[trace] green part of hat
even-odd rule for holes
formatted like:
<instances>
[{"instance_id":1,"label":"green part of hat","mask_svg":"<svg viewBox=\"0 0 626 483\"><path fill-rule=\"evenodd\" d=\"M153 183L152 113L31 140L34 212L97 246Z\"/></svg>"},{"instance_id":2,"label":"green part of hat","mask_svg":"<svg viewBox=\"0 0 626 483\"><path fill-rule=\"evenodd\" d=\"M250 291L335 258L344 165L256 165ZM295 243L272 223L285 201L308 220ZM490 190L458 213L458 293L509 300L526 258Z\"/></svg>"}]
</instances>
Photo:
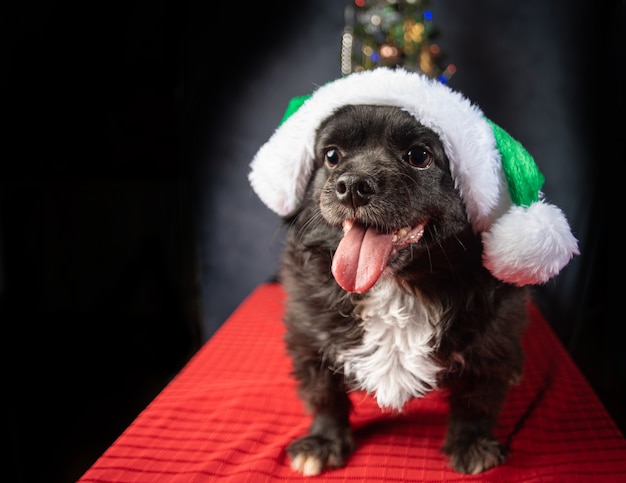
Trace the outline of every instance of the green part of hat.
<instances>
[{"instance_id":1,"label":"green part of hat","mask_svg":"<svg viewBox=\"0 0 626 483\"><path fill-rule=\"evenodd\" d=\"M290 100L281 120L279 124L280 125L285 122L288 118L300 108L304 102L310 98L312 94L305 95L294 97Z\"/></svg>"},{"instance_id":2,"label":"green part of hat","mask_svg":"<svg viewBox=\"0 0 626 483\"><path fill-rule=\"evenodd\" d=\"M506 131L490 120L486 119L492 128L498 149L501 154L501 160L510 195L513 203L519 206L528 206L539 200L539 193L545 180L544 176L539 170L532 157L520 143L509 135Z\"/></svg>"}]
</instances>

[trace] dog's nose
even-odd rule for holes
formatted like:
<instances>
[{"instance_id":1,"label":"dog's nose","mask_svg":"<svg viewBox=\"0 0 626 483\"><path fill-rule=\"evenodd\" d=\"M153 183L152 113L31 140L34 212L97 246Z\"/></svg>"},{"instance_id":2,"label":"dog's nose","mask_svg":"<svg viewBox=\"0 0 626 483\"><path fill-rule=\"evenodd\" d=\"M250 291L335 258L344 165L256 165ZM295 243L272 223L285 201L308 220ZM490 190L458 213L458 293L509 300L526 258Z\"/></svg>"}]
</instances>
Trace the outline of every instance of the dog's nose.
<instances>
[{"instance_id":1,"label":"dog's nose","mask_svg":"<svg viewBox=\"0 0 626 483\"><path fill-rule=\"evenodd\" d=\"M373 178L369 176L351 173L345 173L337 179L336 186L336 193L337 197L341 202L354 208L367 204L371 198L377 191L377 187Z\"/></svg>"}]
</instances>

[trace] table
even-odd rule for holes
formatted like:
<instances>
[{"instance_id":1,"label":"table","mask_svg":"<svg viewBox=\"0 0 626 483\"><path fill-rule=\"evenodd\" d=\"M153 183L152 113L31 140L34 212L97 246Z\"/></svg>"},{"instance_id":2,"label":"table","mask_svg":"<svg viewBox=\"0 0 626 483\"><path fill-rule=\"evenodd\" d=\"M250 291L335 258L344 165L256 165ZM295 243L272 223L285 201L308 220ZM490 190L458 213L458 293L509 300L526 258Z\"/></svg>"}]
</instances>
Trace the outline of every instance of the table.
<instances>
[{"instance_id":1,"label":"table","mask_svg":"<svg viewBox=\"0 0 626 483\"><path fill-rule=\"evenodd\" d=\"M266 283L257 287L171 381L119 437L81 477L79 483L100 482L207 482L211 481L260 483L270 481L415 482L436 481L511 482L626 481L626 440L590 386L535 305L529 304L530 324L523 341L527 356L523 382L511 390L498 423L496 434L501 441L508 444L511 453L505 464L477 476L463 476L449 469L439 450L444 437L447 407L442 392L435 392L410 402L402 414L382 413L371 396L358 392L350 394L354 405L353 422L357 447L346 467L325 472L315 477L303 477L291 471L284 448L293 439L306 433L310 420L297 396L282 338L284 330L281 320L285 294L280 283Z\"/></svg>"}]
</instances>

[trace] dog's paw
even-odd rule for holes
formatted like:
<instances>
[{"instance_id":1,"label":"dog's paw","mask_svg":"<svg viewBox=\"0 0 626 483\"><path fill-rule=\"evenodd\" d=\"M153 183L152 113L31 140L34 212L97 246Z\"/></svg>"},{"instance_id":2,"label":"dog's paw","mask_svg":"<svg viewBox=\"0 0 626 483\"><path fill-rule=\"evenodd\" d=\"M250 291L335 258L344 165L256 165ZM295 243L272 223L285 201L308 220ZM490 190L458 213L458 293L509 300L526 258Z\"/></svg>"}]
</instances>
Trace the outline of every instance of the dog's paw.
<instances>
[{"instance_id":1,"label":"dog's paw","mask_svg":"<svg viewBox=\"0 0 626 483\"><path fill-rule=\"evenodd\" d=\"M481 473L503 463L506 458L508 453L505 447L498 442L497 440L483 437L477 439L465 446L458 446L454 448L448 447L445 451L450 455L450 466L457 472L474 475Z\"/></svg>"},{"instance_id":2,"label":"dog's paw","mask_svg":"<svg viewBox=\"0 0 626 483\"><path fill-rule=\"evenodd\" d=\"M291 459L291 468L295 471L307 476L319 475L325 468L332 467L340 467L344 465L346 457L352 450L352 441L346 441L344 442L315 435L309 435L294 441L287 448L287 452Z\"/></svg>"}]
</instances>

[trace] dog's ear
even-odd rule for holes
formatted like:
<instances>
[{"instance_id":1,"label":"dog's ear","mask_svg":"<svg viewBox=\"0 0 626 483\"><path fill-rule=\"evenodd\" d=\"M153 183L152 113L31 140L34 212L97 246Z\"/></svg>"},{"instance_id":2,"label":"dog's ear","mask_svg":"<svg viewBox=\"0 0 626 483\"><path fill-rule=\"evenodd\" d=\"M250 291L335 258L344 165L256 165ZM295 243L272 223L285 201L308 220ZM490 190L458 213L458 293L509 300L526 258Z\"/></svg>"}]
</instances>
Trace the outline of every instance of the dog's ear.
<instances>
[{"instance_id":1,"label":"dog's ear","mask_svg":"<svg viewBox=\"0 0 626 483\"><path fill-rule=\"evenodd\" d=\"M402 108L439 136L450 163L450 170L475 232L482 234L485 251L484 264L497 278L516 285L541 284L553 277L578 253L577 241L572 234L564 213L556 206L546 203L540 190L543 183L543 177L529 154L503 130L489 121L478 107L446 85L415 72L381 67L351 74L323 85L310 95L297 98L291 102L278 128L252 159L249 180L255 192L268 207L283 217L290 216L298 207L313 173L315 133L321 122L338 108L350 104L390 105Z\"/></svg>"}]
</instances>

